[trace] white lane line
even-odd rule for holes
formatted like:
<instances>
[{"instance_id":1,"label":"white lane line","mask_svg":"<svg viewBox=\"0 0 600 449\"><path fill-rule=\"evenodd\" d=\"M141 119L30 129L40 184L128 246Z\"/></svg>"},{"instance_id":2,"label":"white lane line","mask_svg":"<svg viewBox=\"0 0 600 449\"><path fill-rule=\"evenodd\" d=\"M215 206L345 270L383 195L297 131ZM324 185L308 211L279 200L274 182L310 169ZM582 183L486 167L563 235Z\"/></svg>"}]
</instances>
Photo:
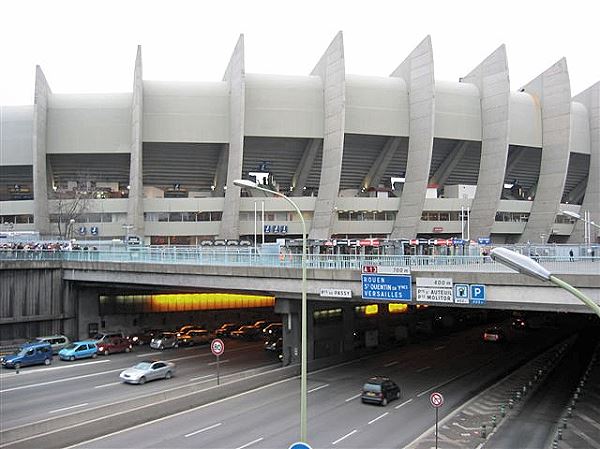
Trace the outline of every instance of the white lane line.
<instances>
[{"instance_id":1,"label":"white lane line","mask_svg":"<svg viewBox=\"0 0 600 449\"><path fill-rule=\"evenodd\" d=\"M368 422L369 425L375 422L389 414L389 412L386 412L381 415Z\"/></svg>"},{"instance_id":2,"label":"white lane line","mask_svg":"<svg viewBox=\"0 0 600 449\"><path fill-rule=\"evenodd\" d=\"M222 423L218 423L213 425L212 425L202 429L184 435L185 438L207 431L213 429L222 425Z\"/></svg>"},{"instance_id":3,"label":"white lane line","mask_svg":"<svg viewBox=\"0 0 600 449\"><path fill-rule=\"evenodd\" d=\"M236 448L237 449L243 449L261 441L265 438L263 437L261 437L257 439Z\"/></svg>"},{"instance_id":4,"label":"white lane line","mask_svg":"<svg viewBox=\"0 0 600 449\"><path fill-rule=\"evenodd\" d=\"M427 370L431 369L431 366L428 366L421 368L416 371L418 373L423 372Z\"/></svg>"},{"instance_id":5,"label":"white lane line","mask_svg":"<svg viewBox=\"0 0 600 449\"><path fill-rule=\"evenodd\" d=\"M421 392L422 393L417 394L417 397L420 397L435 389L438 386L434 386L426 390Z\"/></svg>"},{"instance_id":6,"label":"white lane line","mask_svg":"<svg viewBox=\"0 0 600 449\"><path fill-rule=\"evenodd\" d=\"M13 373L0 375L0 379L15 377L20 377L26 374L30 374L43 373L48 371L52 371L71 368L77 368L100 363L104 363L111 362L111 360L107 359L105 360L94 361L75 364L66 364L63 366L57 366L45 368L36 369L32 370L21 370L19 374Z\"/></svg>"},{"instance_id":7,"label":"white lane line","mask_svg":"<svg viewBox=\"0 0 600 449\"><path fill-rule=\"evenodd\" d=\"M88 405L90 403L84 403L80 404L68 407L58 409L54 410L48 412L49 414L56 413L63 411L69 410L71 409L83 407Z\"/></svg>"},{"instance_id":8,"label":"white lane line","mask_svg":"<svg viewBox=\"0 0 600 449\"><path fill-rule=\"evenodd\" d=\"M228 363L230 361L227 359L223 360L220 360L219 362L220 364L224 363ZM215 365L218 363L216 362L209 362L208 365L210 366Z\"/></svg>"},{"instance_id":9,"label":"white lane line","mask_svg":"<svg viewBox=\"0 0 600 449\"><path fill-rule=\"evenodd\" d=\"M432 350L437 351L438 351L445 348L447 346L443 345L441 346L436 347Z\"/></svg>"},{"instance_id":10,"label":"white lane line","mask_svg":"<svg viewBox=\"0 0 600 449\"><path fill-rule=\"evenodd\" d=\"M348 402L353 400L361 396L361 393L357 394L345 400L345 402Z\"/></svg>"},{"instance_id":11,"label":"white lane line","mask_svg":"<svg viewBox=\"0 0 600 449\"><path fill-rule=\"evenodd\" d=\"M311 393L327 387L329 386L329 384L326 384L319 386L307 391L307 393Z\"/></svg>"},{"instance_id":12,"label":"white lane line","mask_svg":"<svg viewBox=\"0 0 600 449\"><path fill-rule=\"evenodd\" d=\"M190 378L189 381L192 381L204 379L215 376L212 374L208 374L210 375L205 375L203 376Z\"/></svg>"},{"instance_id":13,"label":"white lane line","mask_svg":"<svg viewBox=\"0 0 600 449\"><path fill-rule=\"evenodd\" d=\"M396 409L398 409L409 403L413 401L412 397L411 399L408 400L394 407Z\"/></svg>"},{"instance_id":14,"label":"white lane line","mask_svg":"<svg viewBox=\"0 0 600 449\"><path fill-rule=\"evenodd\" d=\"M391 362L390 362L386 364L384 364L384 367L390 367L395 365L398 364L398 361L393 361Z\"/></svg>"},{"instance_id":15,"label":"white lane line","mask_svg":"<svg viewBox=\"0 0 600 449\"><path fill-rule=\"evenodd\" d=\"M345 439L357 432L357 430L356 429L352 431L338 439L333 442L332 441L332 445L335 445Z\"/></svg>"},{"instance_id":16,"label":"white lane line","mask_svg":"<svg viewBox=\"0 0 600 449\"><path fill-rule=\"evenodd\" d=\"M110 383L97 386L94 387L95 389L107 387L121 384L123 382L112 382L114 383Z\"/></svg>"},{"instance_id":17,"label":"white lane line","mask_svg":"<svg viewBox=\"0 0 600 449\"><path fill-rule=\"evenodd\" d=\"M36 383L37 384L26 385L0 390L0 393L2 393L24 389L29 388L39 387L52 384L59 383L85 378L98 376L113 372L123 371L126 368L119 368L117 369L109 370L97 373L87 374L86 375L74 376L62 379L59 379L51 381Z\"/></svg>"},{"instance_id":18,"label":"white lane line","mask_svg":"<svg viewBox=\"0 0 600 449\"><path fill-rule=\"evenodd\" d=\"M150 356L156 353L157 352L150 352L146 353L138 354L135 356L139 358L143 357Z\"/></svg>"}]
</instances>

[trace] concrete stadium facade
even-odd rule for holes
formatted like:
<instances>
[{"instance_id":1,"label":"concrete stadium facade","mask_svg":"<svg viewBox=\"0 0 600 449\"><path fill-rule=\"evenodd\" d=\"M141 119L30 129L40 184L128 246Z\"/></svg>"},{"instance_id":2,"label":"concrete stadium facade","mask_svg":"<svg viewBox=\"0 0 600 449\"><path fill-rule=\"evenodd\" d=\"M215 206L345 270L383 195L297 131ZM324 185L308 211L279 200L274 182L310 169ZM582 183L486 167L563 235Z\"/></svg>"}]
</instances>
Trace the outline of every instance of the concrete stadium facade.
<instances>
[{"instance_id":1,"label":"concrete stadium facade","mask_svg":"<svg viewBox=\"0 0 600 449\"><path fill-rule=\"evenodd\" d=\"M239 38L221 82L162 82L143 79L141 47L136 52L133 92L114 94L54 94L39 65L36 69L34 105L1 108L0 123L0 230L37 231L46 236L57 235L65 204L76 199L75 191L93 191L69 225L98 238L113 238L135 233L152 244L198 244L201 240L252 238L258 222L279 230L266 238L301 236L301 224L292 207L280 199L239 190L232 180L259 176L276 189L293 197L309 225L309 238L446 238L467 235L472 239L491 236L494 242L583 242L585 226L559 213L565 210L589 215L591 221L600 222L600 82L572 97L566 60L562 59L517 91L511 91L505 46L498 48L457 82L434 80L433 43L428 35L388 77L365 77L345 73L343 35L338 33L308 76L246 74L243 35Z\"/></svg>"}]
</instances>

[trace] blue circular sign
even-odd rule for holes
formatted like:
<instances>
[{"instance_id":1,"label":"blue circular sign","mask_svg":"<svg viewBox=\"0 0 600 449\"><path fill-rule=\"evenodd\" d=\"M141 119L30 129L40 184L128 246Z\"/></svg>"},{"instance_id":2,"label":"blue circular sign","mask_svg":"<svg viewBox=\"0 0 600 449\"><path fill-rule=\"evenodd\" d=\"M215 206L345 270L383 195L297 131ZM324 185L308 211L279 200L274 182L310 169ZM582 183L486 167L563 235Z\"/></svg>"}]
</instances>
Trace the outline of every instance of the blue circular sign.
<instances>
[{"instance_id":1,"label":"blue circular sign","mask_svg":"<svg viewBox=\"0 0 600 449\"><path fill-rule=\"evenodd\" d=\"M289 448L290 449L312 449L308 444L301 442L295 442L297 443L293 443Z\"/></svg>"}]
</instances>

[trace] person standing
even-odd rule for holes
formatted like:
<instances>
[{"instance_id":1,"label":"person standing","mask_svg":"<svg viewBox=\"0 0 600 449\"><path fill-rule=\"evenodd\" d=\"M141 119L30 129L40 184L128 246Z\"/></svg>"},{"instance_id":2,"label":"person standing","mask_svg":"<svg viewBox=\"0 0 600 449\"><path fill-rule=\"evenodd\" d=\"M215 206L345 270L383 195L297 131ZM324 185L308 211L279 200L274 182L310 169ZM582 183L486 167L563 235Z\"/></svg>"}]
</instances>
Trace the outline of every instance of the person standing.
<instances>
[{"instance_id":1,"label":"person standing","mask_svg":"<svg viewBox=\"0 0 600 449\"><path fill-rule=\"evenodd\" d=\"M569 250L569 255L570 261L574 261L574 254L572 249Z\"/></svg>"}]
</instances>

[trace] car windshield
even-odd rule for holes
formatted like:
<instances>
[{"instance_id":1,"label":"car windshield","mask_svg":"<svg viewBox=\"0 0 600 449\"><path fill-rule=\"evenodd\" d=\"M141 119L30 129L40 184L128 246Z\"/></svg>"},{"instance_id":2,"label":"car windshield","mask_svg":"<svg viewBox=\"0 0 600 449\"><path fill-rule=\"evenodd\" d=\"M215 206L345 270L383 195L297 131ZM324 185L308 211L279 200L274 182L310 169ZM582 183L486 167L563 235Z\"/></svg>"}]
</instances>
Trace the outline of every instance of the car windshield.
<instances>
[{"instance_id":1,"label":"car windshield","mask_svg":"<svg viewBox=\"0 0 600 449\"><path fill-rule=\"evenodd\" d=\"M136 369L143 370L147 370L150 368L151 364L150 362L140 362L133 367Z\"/></svg>"},{"instance_id":2,"label":"car windshield","mask_svg":"<svg viewBox=\"0 0 600 449\"><path fill-rule=\"evenodd\" d=\"M70 350L75 349L77 345L73 343L72 343L68 345L64 348Z\"/></svg>"},{"instance_id":3,"label":"car windshield","mask_svg":"<svg viewBox=\"0 0 600 449\"><path fill-rule=\"evenodd\" d=\"M381 385L379 384L364 383L363 390L367 392L374 392L378 393L381 392Z\"/></svg>"},{"instance_id":4,"label":"car windshield","mask_svg":"<svg viewBox=\"0 0 600 449\"><path fill-rule=\"evenodd\" d=\"M170 334L166 334L162 333L160 334L155 338L160 339L169 338L170 336Z\"/></svg>"},{"instance_id":5,"label":"car windshield","mask_svg":"<svg viewBox=\"0 0 600 449\"><path fill-rule=\"evenodd\" d=\"M13 351L12 354L13 355L19 356L20 355L24 355L26 351L23 349L17 349Z\"/></svg>"}]
</instances>

